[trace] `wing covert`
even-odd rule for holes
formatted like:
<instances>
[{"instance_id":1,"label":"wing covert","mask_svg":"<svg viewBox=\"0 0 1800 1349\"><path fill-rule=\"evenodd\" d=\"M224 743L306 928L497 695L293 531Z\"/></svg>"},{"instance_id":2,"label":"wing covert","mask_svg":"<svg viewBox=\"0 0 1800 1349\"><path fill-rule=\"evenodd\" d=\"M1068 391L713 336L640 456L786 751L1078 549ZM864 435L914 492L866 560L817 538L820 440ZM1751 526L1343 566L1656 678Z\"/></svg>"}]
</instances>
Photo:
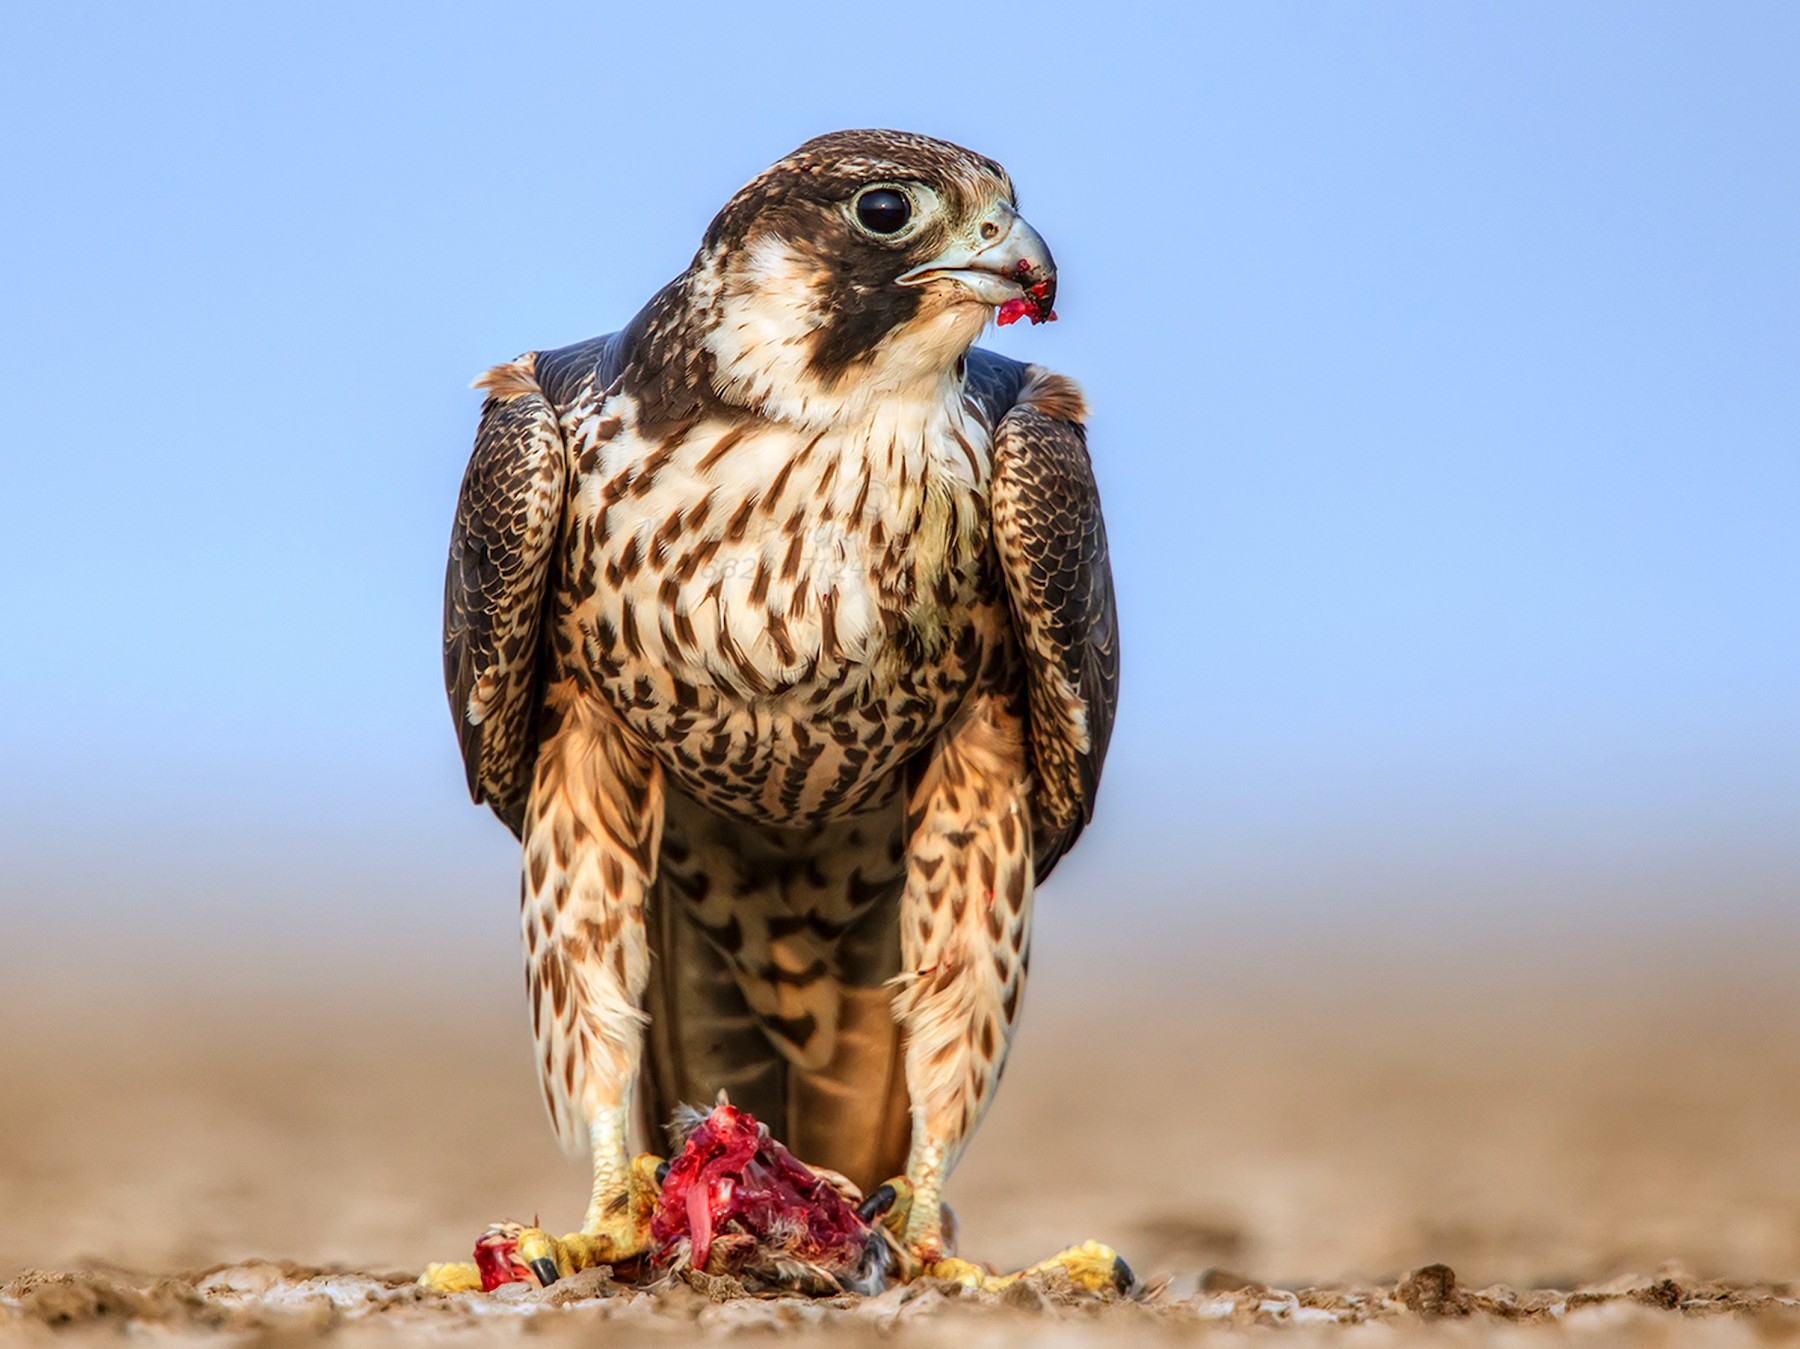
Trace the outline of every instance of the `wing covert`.
<instances>
[{"instance_id":1,"label":"wing covert","mask_svg":"<svg viewBox=\"0 0 1800 1349\"><path fill-rule=\"evenodd\" d=\"M445 585L444 648L445 679L472 799L487 803L515 834L521 833L535 750L533 735L540 684L540 637L555 549L561 530L568 466L555 412L537 383L534 353L489 371L476 385L490 390L461 489L452 533Z\"/></svg>"},{"instance_id":2,"label":"wing covert","mask_svg":"<svg viewBox=\"0 0 1800 1349\"><path fill-rule=\"evenodd\" d=\"M1034 774L1033 822L1037 878L1042 881L1090 820L1117 704L1119 659L1117 616L1104 523L1082 423L1087 409L1074 383L1033 366L995 432L991 504L994 540L1027 670L1030 719L1029 748Z\"/></svg>"}]
</instances>

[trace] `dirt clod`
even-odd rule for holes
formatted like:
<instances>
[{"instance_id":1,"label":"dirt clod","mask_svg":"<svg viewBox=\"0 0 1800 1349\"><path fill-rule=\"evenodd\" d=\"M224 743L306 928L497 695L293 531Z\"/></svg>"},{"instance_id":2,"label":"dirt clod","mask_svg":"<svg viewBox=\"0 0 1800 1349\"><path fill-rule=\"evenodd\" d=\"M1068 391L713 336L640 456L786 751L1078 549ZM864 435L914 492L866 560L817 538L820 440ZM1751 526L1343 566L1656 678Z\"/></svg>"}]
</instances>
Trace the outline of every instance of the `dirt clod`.
<instances>
[{"instance_id":1,"label":"dirt clod","mask_svg":"<svg viewBox=\"0 0 1800 1349\"><path fill-rule=\"evenodd\" d=\"M596 1298L613 1297L621 1291L620 1285L613 1280L612 1266L603 1265L581 1271L560 1280L542 1292L542 1300L549 1305L560 1306Z\"/></svg>"},{"instance_id":2,"label":"dirt clod","mask_svg":"<svg viewBox=\"0 0 1800 1349\"><path fill-rule=\"evenodd\" d=\"M1427 1319L1465 1315L1469 1309L1458 1289L1454 1271L1446 1264L1432 1263L1418 1268L1407 1274L1398 1287L1398 1297L1408 1309Z\"/></svg>"},{"instance_id":3,"label":"dirt clod","mask_svg":"<svg viewBox=\"0 0 1800 1349\"><path fill-rule=\"evenodd\" d=\"M1000 1299L1003 1305L1016 1309L1038 1313L1045 1311L1051 1305L1043 1292L1030 1280L1022 1279L1006 1287L1003 1291Z\"/></svg>"},{"instance_id":4,"label":"dirt clod","mask_svg":"<svg viewBox=\"0 0 1800 1349\"><path fill-rule=\"evenodd\" d=\"M1682 1288L1675 1280L1665 1277L1634 1293L1636 1299L1649 1305L1671 1310L1680 1306L1684 1296Z\"/></svg>"}]
</instances>

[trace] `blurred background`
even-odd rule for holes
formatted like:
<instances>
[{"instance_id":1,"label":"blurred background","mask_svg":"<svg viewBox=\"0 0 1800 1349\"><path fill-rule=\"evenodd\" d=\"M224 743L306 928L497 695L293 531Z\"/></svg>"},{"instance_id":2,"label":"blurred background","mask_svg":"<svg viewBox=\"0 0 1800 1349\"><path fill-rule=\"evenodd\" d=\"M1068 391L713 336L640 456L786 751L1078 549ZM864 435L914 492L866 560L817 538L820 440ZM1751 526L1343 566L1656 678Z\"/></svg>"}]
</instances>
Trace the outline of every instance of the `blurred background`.
<instances>
[{"instance_id":1,"label":"blurred background","mask_svg":"<svg viewBox=\"0 0 1800 1349\"><path fill-rule=\"evenodd\" d=\"M509 1157L479 1201L517 1212L582 1193L536 1114L516 945L516 852L502 826L466 802L437 656L443 552L479 404L467 381L496 360L613 330L686 263L714 210L763 165L827 128L890 124L955 139L1004 161L1061 264L1060 323L988 339L1084 381L1124 618L1124 699L1096 824L1041 899L1034 1007L991 1130L1045 1146L1026 1171L997 1144L971 1152L968 1231L1023 1259L1042 1194L1166 1259L1320 1277L1457 1251L1510 1278L1670 1258L1791 1270L1800 1250L1788 1093L1799 1061L1789 979L1800 943L1800 12L1785 4L1506 4L746 8L731 14L606 5L15 6L0 23L0 113L12 131L0 233L5 531L0 531L0 1003L13 1105L0 1114L16 1165L0 1169L0 1265L76 1259L205 1260L255 1249L404 1264L496 1216L436 1173L393 1181L421 1134ZM1177 1217L1056 1180L1141 1145L1150 1116L1182 1160ZM300 1168L335 1193L383 1183L418 1200L346 1244L343 1211L266 1204L271 1174ZM199 1224L146 1235L228 1133L244 1155ZM1603 1249L1553 1216L1572 1193L1634 1196ZM1547 1128L1542 1164L1481 1157L1524 1113ZM1502 1210L1463 1220L1452 1178L1486 1169ZM1058 1131L1045 1103L1080 1099L1092 1116ZM1373 1190L1337 1193L1317 1178L1361 1169ZM1326 1129L1362 1099L1360 1145ZM1621 1121L1657 1130L1643 1155L1619 1143ZM207 1072L262 1071L200 1099ZM1681 1173L1706 1204L1641 1180ZM1733 1105L1709 1072L1766 1094ZM376 1062L413 1083L384 1103ZM1610 1061L1640 1075L1597 1087Z\"/></svg>"}]
</instances>

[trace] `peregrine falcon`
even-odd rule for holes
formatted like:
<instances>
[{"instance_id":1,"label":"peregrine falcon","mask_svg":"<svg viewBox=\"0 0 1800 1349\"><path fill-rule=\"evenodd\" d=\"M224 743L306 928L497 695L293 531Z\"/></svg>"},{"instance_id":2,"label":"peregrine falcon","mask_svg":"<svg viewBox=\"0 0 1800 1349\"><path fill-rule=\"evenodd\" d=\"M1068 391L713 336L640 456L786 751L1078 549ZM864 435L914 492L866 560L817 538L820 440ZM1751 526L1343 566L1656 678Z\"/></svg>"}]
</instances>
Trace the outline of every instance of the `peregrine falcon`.
<instances>
[{"instance_id":1,"label":"peregrine falcon","mask_svg":"<svg viewBox=\"0 0 1800 1349\"><path fill-rule=\"evenodd\" d=\"M1085 439L1083 394L1068 378L973 347L987 322L1054 318L1055 266L1000 164L958 146L915 134L860 129L815 138L752 180L718 212L690 266L616 333L494 367L455 517L445 590L444 671L470 789L523 843L521 925L543 1096L563 1144L592 1151L593 1188L583 1232L601 1258L626 1257L642 1245L640 1190L656 1181L641 1155L678 1105L727 1094L803 1157L868 1190L893 1176L909 1191L903 1243L924 1261L953 1254L941 1188L996 1093L1026 984L1034 892L1090 819L1116 707L1118 632L1105 533Z\"/></svg>"}]
</instances>

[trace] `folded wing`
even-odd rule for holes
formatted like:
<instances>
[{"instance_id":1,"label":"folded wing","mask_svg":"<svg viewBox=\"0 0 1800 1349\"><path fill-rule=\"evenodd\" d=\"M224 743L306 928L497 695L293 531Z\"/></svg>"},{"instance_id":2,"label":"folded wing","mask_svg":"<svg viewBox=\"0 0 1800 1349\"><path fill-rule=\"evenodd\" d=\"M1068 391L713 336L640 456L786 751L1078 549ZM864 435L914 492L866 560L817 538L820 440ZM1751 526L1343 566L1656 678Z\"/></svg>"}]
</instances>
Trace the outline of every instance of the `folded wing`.
<instances>
[{"instance_id":1,"label":"folded wing","mask_svg":"<svg viewBox=\"0 0 1800 1349\"><path fill-rule=\"evenodd\" d=\"M487 803L517 836L521 831L535 753L535 724L542 675L540 650L546 602L562 520L568 468L555 413L537 383L533 355L491 370L476 385L489 391L460 493L452 534L445 586L444 653L446 685L473 800Z\"/></svg>"},{"instance_id":2,"label":"folded wing","mask_svg":"<svg viewBox=\"0 0 1800 1349\"><path fill-rule=\"evenodd\" d=\"M1030 720L1029 747L1036 789L1032 801L1036 874L1041 883L1090 819L1115 714L1118 689L1118 625L1106 536L1082 422L1086 407L1073 382L1032 367L997 427L991 502L994 540L1027 668Z\"/></svg>"}]
</instances>

